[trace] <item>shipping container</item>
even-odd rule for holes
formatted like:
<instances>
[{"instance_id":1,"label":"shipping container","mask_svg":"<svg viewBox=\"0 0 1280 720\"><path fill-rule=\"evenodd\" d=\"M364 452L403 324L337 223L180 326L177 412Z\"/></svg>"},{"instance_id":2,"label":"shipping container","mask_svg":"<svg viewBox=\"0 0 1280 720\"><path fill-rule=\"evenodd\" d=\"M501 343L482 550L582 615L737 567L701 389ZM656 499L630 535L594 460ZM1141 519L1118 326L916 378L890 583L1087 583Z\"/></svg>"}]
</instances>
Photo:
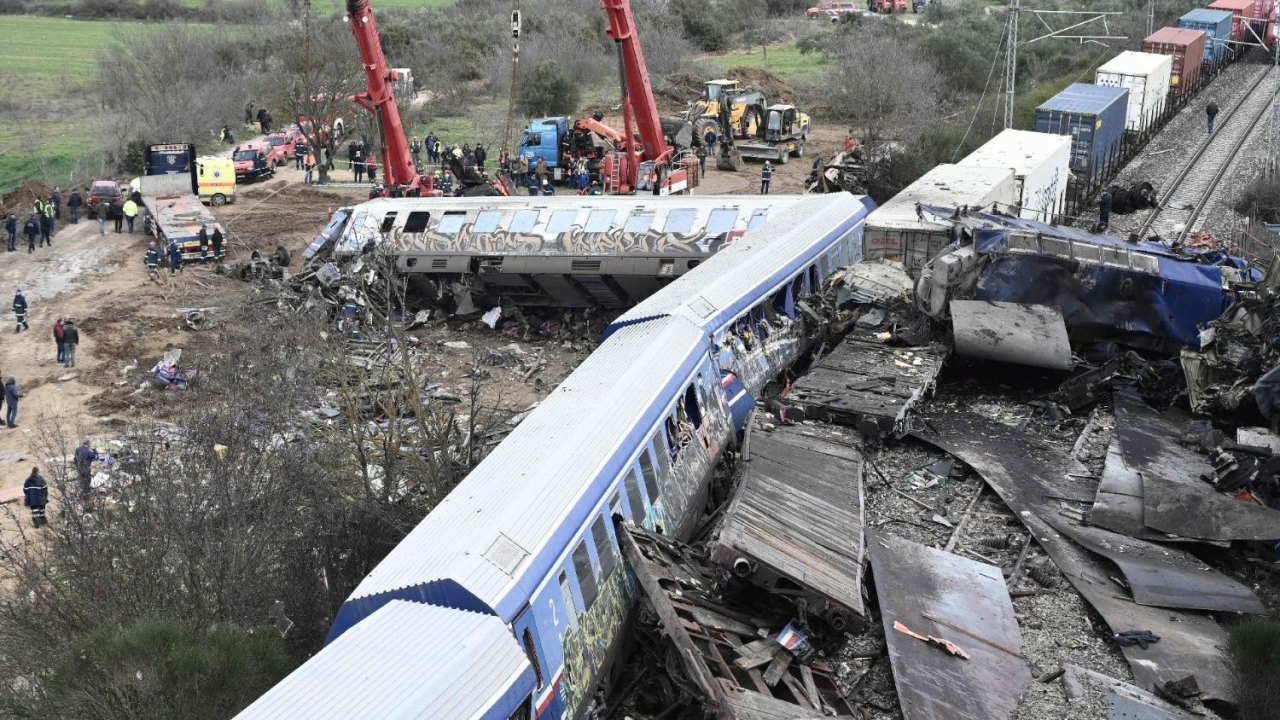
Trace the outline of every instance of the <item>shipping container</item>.
<instances>
[{"instance_id":1,"label":"shipping container","mask_svg":"<svg viewBox=\"0 0 1280 720\"><path fill-rule=\"evenodd\" d=\"M1099 86L1129 89L1126 120L1126 130L1142 132L1163 113L1169 89L1172 64L1172 58L1166 55L1131 51L1124 51L1100 67L1096 75L1095 84Z\"/></svg>"},{"instance_id":2,"label":"shipping container","mask_svg":"<svg viewBox=\"0 0 1280 720\"><path fill-rule=\"evenodd\" d=\"M1227 43L1230 39L1232 30L1233 16L1231 12L1222 10L1198 9L1189 12L1181 17L1178 24L1179 28L1203 30L1206 34L1204 58L1206 62L1215 63L1223 61L1227 58L1229 50Z\"/></svg>"},{"instance_id":3,"label":"shipping container","mask_svg":"<svg viewBox=\"0 0 1280 720\"><path fill-rule=\"evenodd\" d=\"M1144 40L1141 48L1143 52L1167 55L1172 58L1170 82L1170 91L1174 93L1184 92L1188 88L1193 87L1198 80L1205 55L1204 50L1207 34L1201 30L1170 28L1166 27L1154 33Z\"/></svg>"},{"instance_id":4,"label":"shipping container","mask_svg":"<svg viewBox=\"0 0 1280 720\"><path fill-rule=\"evenodd\" d=\"M1014 173L1013 208L999 208L1003 212L1012 214L1013 209L1022 218L1051 222L1054 215L1064 213L1071 153L1071 138L1061 135L1010 129L1006 129L962 160L958 165L1012 169Z\"/></svg>"},{"instance_id":5,"label":"shipping container","mask_svg":"<svg viewBox=\"0 0 1280 720\"><path fill-rule=\"evenodd\" d=\"M1123 88L1109 87L1075 83L1036 109L1035 131L1072 136L1071 168L1080 177L1089 181L1096 179L1118 152L1124 137L1129 91Z\"/></svg>"},{"instance_id":6,"label":"shipping container","mask_svg":"<svg viewBox=\"0 0 1280 720\"><path fill-rule=\"evenodd\" d=\"M864 258L898 259L914 277L920 267L950 244L952 224L927 215L920 217L917 211L917 203L957 207L966 206L990 210L994 204L997 208L1006 209L1014 203L1014 173L1010 167L999 168L942 164L934 168L868 215L864 232Z\"/></svg>"},{"instance_id":7,"label":"shipping container","mask_svg":"<svg viewBox=\"0 0 1280 720\"><path fill-rule=\"evenodd\" d=\"M1255 4L1257 0L1216 0L1207 6L1210 9L1227 11L1233 15L1231 39L1239 41L1248 41L1250 34L1246 25L1254 16L1256 12Z\"/></svg>"},{"instance_id":8,"label":"shipping container","mask_svg":"<svg viewBox=\"0 0 1280 720\"><path fill-rule=\"evenodd\" d=\"M1260 21L1267 21L1276 7L1276 0L1256 0L1255 7L1254 19Z\"/></svg>"}]
</instances>

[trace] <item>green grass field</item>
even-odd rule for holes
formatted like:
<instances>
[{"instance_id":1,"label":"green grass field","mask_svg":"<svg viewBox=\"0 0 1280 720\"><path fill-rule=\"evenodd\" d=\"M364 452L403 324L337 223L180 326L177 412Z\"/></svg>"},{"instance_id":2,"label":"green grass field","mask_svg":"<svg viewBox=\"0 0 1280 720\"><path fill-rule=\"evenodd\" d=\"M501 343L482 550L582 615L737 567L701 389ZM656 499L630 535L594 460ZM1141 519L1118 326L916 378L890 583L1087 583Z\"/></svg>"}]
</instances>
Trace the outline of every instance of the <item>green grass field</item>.
<instances>
[{"instance_id":1,"label":"green grass field","mask_svg":"<svg viewBox=\"0 0 1280 720\"><path fill-rule=\"evenodd\" d=\"M828 64L821 53L802 54L793 43L768 47L767 52L758 47L748 50L709 56L707 60L724 71L738 67L761 68L784 80L812 79L827 69Z\"/></svg>"}]
</instances>

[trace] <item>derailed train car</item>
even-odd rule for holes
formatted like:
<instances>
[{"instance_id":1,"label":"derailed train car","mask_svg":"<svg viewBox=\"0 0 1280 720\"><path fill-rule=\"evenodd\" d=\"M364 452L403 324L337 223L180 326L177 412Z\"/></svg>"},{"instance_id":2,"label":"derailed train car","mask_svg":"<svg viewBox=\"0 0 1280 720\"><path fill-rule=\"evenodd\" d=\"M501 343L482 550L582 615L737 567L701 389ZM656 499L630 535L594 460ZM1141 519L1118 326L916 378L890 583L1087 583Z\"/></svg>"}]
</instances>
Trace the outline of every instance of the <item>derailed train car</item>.
<instances>
[{"instance_id":1,"label":"derailed train car","mask_svg":"<svg viewBox=\"0 0 1280 720\"><path fill-rule=\"evenodd\" d=\"M740 431L746 390L731 390L722 361L760 378L786 369L796 352L735 354L731 335L779 308L782 315L844 262L855 261L868 205L851 195L809 196L717 254L641 312L615 325L602 345L534 410L360 585L338 612L327 647L240 714L242 720L360 716L384 718L581 718L591 709L597 687L617 681L618 659L638 594L621 561L612 519L619 518L674 537L686 538L701 520L715 463Z\"/></svg>"}]
</instances>

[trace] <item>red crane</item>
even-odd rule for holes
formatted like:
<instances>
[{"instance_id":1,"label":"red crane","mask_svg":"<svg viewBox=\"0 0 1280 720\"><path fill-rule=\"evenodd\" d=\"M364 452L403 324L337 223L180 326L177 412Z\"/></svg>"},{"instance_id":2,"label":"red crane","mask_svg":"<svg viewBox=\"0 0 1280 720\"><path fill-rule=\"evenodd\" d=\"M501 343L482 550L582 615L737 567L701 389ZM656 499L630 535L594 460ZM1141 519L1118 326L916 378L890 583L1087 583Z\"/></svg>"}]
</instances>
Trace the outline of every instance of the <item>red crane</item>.
<instances>
[{"instance_id":1,"label":"red crane","mask_svg":"<svg viewBox=\"0 0 1280 720\"><path fill-rule=\"evenodd\" d=\"M690 175L691 169L696 167L696 160L689 159L673 165L674 149L667 145L630 5L628 0L601 0L609 21L608 35L617 44L620 68L621 94L625 138L633 138L633 123L640 136L639 153L635 142L627 142L625 150L605 157L603 172L607 191L616 193L651 192L656 195L687 192L692 178L695 185L697 175Z\"/></svg>"},{"instance_id":2,"label":"red crane","mask_svg":"<svg viewBox=\"0 0 1280 720\"><path fill-rule=\"evenodd\" d=\"M425 197L439 197L442 193L434 188L434 177L418 175L410 156L398 108L391 85L398 77L388 66L381 45L376 23L368 0L347 0L347 18L358 46L367 81L367 90L352 98L355 103L375 116L382 130L381 162L385 179L385 195L419 194Z\"/></svg>"}]
</instances>

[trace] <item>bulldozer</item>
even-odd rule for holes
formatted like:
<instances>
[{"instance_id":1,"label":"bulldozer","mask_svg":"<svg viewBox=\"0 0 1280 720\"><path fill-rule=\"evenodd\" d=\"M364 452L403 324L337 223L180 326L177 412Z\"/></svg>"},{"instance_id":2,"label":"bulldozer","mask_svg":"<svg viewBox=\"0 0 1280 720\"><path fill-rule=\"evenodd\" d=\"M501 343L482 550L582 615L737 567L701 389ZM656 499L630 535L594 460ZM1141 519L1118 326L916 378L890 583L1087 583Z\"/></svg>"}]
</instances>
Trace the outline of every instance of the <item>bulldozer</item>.
<instances>
[{"instance_id":1,"label":"bulldozer","mask_svg":"<svg viewBox=\"0 0 1280 720\"><path fill-rule=\"evenodd\" d=\"M810 126L810 117L791 104L776 104L768 107L760 130L752 142L738 144L736 149L742 159L769 160L784 164L792 157L803 157Z\"/></svg>"}]
</instances>

